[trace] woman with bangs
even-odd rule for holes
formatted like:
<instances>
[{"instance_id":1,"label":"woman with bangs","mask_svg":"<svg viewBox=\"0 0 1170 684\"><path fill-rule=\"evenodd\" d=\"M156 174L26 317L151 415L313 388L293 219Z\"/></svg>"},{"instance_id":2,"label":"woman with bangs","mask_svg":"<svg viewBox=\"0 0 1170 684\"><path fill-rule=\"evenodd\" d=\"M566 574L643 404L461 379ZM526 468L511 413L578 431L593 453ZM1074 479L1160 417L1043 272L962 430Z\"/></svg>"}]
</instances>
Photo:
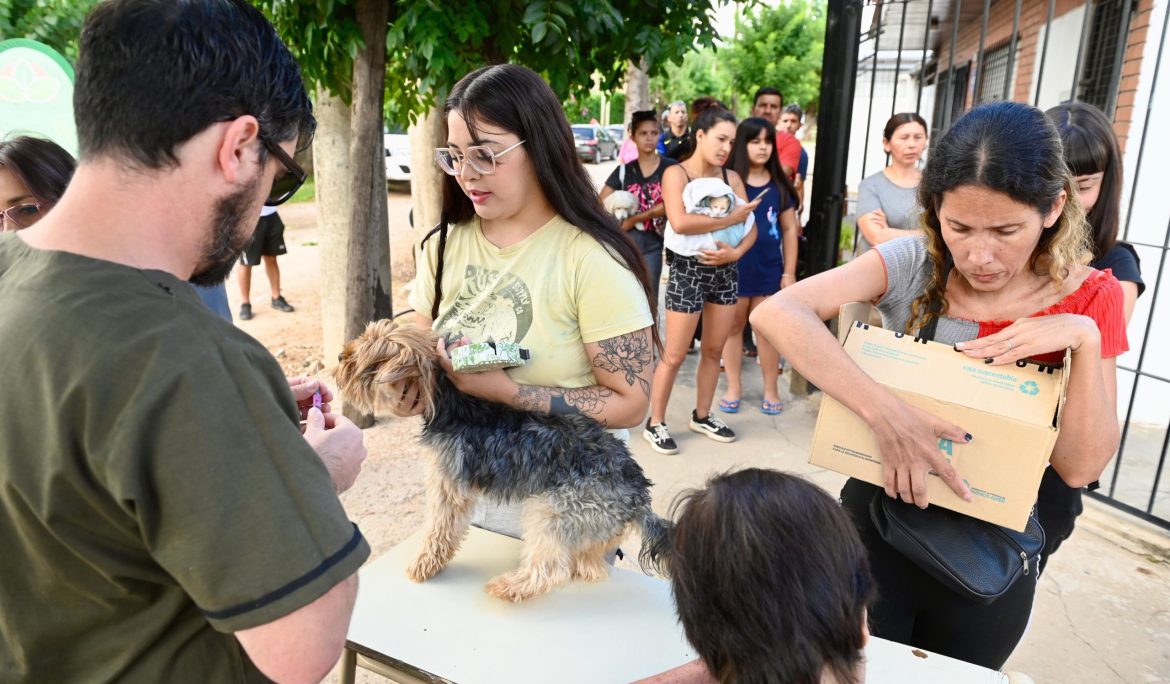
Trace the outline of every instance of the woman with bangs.
<instances>
[{"instance_id":1,"label":"woman with bangs","mask_svg":"<svg viewBox=\"0 0 1170 684\"><path fill-rule=\"evenodd\" d=\"M997 102L975 108L953 125L937 146L923 174L918 198L923 209L923 234L884 242L846 265L799 282L766 301L751 317L752 325L782 352L797 371L866 421L878 441L884 473L884 495L927 507L927 477L932 469L961 499L972 498L960 472L944 459L937 445L941 437L962 445L981 436L908 404L871 379L848 357L822 322L836 317L841 304L857 301L875 302L886 328L916 335L934 327L934 339L994 368L1025 359L1060 364L1067 348L1073 356L1059 435L1049 463L1068 485L1081 488L1097 479L1120 442L1116 410L1116 357L1127 350L1122 289L1115 277L1086 265L1091 255L1088 230L1056 128L1040 110L1014 102ZM869 504L880 489L851 478L840 494L867 549L880 597L870 613L873 634L998 670L1008 658L1028 624L1038 573L1022 575L1003 596L987 604L974 603L949 589L883 540L869 516Z\"/></svg>"},{"instance_id":2,"label":"woman with bangs","mask_svg":"<svg viewBox=\"0 0 1170 684\"><path fill-rule=\"evenodd\" d=\"M436 162L446 174L440 224L424 239L416 255L417 272L410 298L416 325L441 332L440 359L452 382L464 393L524 410L553 414L582 413L611 428L619 438L628 439L628 428L639 424L646 412L655 350L659 345L647 266L642 255L603 206L575 150L572 133L556 95L538 74L519 65L501 64L475 70L457 82L445 104L446 145L434 151ZM513 341L528 349L532 358L523 366L477 373L453 372L447 351L463 343ZM515 537L521 536L520 504L498 505L481 502L469 513L473 525ZM423 412L416 386L406 387L393 410L400 417Z\"/></svg>"},{"instance_id":3,"label":"woman with bangs","mask_svg":"<svg viewBox=\"0 0 1170 684\"><path fill-rule=\"evenodd\" d=\"M1145 289L1140 270L1140 261L1134 246L1119 240L1121 194L1123 178L1121 153L1111 123L1099 109L1084 102L1069 102L1047 110L1046 115L1057 127L1062 141L1065 159L1076 183L1077 194L1086 214L1091 234L1093 261L1089 264L1100 271L1108 270L1119 280L1124 296L1125 325L1131 320L1136 302ZM1073 531L1076 519L1083 511L1082 488L1069 486L1051 466L1045 470L1037 503L1037 515L1046 533L1045 547L1041 559L1042 568ZM1090 490L1098 488L1095 482L1089 485Z\"/></svg>"}]
</instances>

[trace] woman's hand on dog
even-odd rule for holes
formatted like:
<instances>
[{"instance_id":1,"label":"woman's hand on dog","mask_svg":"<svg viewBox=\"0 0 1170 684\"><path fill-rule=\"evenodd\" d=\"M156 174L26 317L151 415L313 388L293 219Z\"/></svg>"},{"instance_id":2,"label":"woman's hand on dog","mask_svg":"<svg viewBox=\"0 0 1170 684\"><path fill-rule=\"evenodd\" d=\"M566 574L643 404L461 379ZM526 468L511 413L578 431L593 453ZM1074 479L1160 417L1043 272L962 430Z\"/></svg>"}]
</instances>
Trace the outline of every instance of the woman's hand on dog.
<instances>
[{"instance_id":1,"label":"woman's hand on dog","mask_svg":"<svg viewBox=\"0 0 1170 684\"><path fill-rule=\"evenodd\" d=\"M330 413L330 403L333 399L333 395L330 389L315 378L302 376L288 378L290 389L297 403L301 421L307 420L308 410L313 407L313 396L319 389L321 396L321 412Z\"/></svg>"},{"instance_id":2,"label":"woman's hand on dog","mask_svg":"<svg viewBox=\"0 0 1170 684\"><path fill-rule=\"evenodd\" d=\"M337 493L341 494L353 485L367 456L367 451L364 445L362 430L344 416L324 413L315 408L310 408L306 415L304 437L321 459L330 475Z\"/></svg>"},{"instance_id":3,"label":"woman's hand on dog","mask_svg":"<svg viewBox=\"0 0 1170 684\"><path fill-rule=\"evenodd\" d=\"M437 346L441 366L457 389L465 394L487 400L505 404L510 403L519 388L503 369L498 369L474 373L463 373L454 371L448 350L472 343L469 338L464 337L448 345L441 336Z\"/></svg>"}]
</instances>

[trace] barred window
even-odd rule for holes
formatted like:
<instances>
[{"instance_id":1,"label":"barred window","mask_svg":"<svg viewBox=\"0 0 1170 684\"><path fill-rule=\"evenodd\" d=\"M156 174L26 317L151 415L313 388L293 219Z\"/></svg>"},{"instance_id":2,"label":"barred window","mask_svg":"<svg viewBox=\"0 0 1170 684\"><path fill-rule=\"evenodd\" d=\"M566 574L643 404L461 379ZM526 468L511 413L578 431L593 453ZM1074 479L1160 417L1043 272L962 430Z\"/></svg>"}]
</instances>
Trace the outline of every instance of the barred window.
<instances>
[{"instance_id":1,"label":"barred window","mask_svg":"<svg viewBox=\"0 0 1170 684\"><path fill-rule=\"evenodd\" d=\"M1109 95L1116 90L1119 74L1114 73L1118 52L1124 49L1123 30L1121 25L1125 14L1125 3L1132 0L1097 0L1094 4L1087 50L1078 85L1078 99L1098 107L1103 111L1107 111Z\"/></svg>"},{"instance_id":2,"label":"barred window","mask_svg":"<svg viewBox=\"0 0 1170 684\"><path fill-rule=\"evenodd\" d=\"M1010 76L1008 72L1010 44L1006 44L997 48L985 51L981 66L982 76L980 91L977 96L977 104L1005 99L1004 94Z\"/></svg>"},{"instance_id":3,"label":"barred window","mask_svg":"<svg viewBox=\"0 0 1170 684\"><path fill-rule=\"evenodd\" d=\"M968 82L970 68L969 64L964 64L938 72L935 82L938 88L936 97L932 127L932 131L942 132L946 126L960 118L965 111ZM938 136L934 136L931 140L937 140Z\"/></svg>"}]
</instances>

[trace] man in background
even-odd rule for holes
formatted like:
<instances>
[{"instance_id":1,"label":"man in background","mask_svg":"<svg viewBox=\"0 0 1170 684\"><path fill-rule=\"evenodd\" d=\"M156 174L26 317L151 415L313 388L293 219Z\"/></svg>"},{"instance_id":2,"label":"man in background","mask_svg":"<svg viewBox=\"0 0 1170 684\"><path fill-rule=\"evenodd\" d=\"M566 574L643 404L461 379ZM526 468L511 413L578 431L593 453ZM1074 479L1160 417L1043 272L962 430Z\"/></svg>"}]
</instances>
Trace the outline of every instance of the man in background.
<instances>
[{"instance_id":1,"label":"man in background","mask_svg":"<svg viewBox=\"0 0 1170 684\"><path fill-rule=\"evenodd\" d=\"M669 108L667 117L668 125L660 136L657 149L659 154L677 161L678 148L691 139L691 133L688 123L688 112L686 103L680 100L671 103Z\"/></svg>"},{"instance_id":2,"label":"man in background","mask_svg":"<svg viewBox=\"0 0 1170 684\"><path fill-rule=\"evenodd\" d=\"M287 253L284 239L284 225L275 207L266 206L262 208L254 234L242 254L237 277L241 295L240 320L249 320L253 318L253 313L250 298L251 272L253 267L263 261L270 288L272 308L289 314L295 310L281 294L280 272L277 257Z\"/></svg>"},{"instance_id":3,"label":"man in background","mask_svg":"<svg viewBox=\"0 0 1170 684\"><path fill-rule=\"evenodd\" d=\"M776 136L777 158L784 172L790 179L794 179L799 164L801 146L794 136L780 125L781 112L784 106L782 93L777 88L765 86L758 89L753 99L753 106L752 115L766 120L776 128Z\"/></svg>"}]
</instances>

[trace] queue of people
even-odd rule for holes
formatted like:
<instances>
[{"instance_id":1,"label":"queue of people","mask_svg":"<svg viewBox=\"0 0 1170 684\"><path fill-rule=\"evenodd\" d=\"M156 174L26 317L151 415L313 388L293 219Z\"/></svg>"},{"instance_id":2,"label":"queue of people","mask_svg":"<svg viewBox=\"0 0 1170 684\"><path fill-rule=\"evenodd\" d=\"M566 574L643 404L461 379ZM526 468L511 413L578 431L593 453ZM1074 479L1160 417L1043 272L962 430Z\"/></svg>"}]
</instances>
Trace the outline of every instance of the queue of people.
<instances>
[{"instance_id":1,"label":"queue of people","mask_svg":"<svg viewBox=\"0 0 1170 684\"><path fill-rule=\"evenodd\" d=\"M904 403L865 375L843 352L823 323L848 301L875 301L886 328L933 337L992 366L1073 356L1062 429L1037 498L1047 563L1075 526L1082 491L1099 477L1118 445L1116 357L1127 350L1126 324L1144 287L1134 249L1118 240L1121 162L1111 125L1099 111L1076 102L1044 112L1012 101L978 106L941 135L922 169L929 131L917 113L895 115L882 133L892 164L863 182L859 223L871 249L844 266L796 281L805 155L792 134L803 118L774 88L761 88L743 122L714 98L672 103L666 127L652 111L635 113L628 125L638 155L608 178L601 197L623 190L636 198L635 212L620 222L606 212L574 150L570 127L550 86L529 68L505 64L479 68L456 83L444 105L445 144L434 155L445 176L440 224L421 242L411 301L415 324L458 337L520 341L541 352L521 368L449 375L460 391L533 412L589 415L625 441L636 426L657 453L678 453L664 417L694 330L704 321L690 429L719 443L735 441L736 432L712 413L722 363L729 380L717 407L730 415L742 409L742 331L749 322L757 333L765 415L780 413L779 356L866 421L881 445L885 487L849 480L836 501L812 484L783 473L753 469L717 476L678 502L672 584L682 626L700 659L655 681L864 681L861 650L871 634L992 668L1002 667L1027 627L1039 573L1019 579L1006 594L985 606L963 600L882 539L868 513L875 496L928 506L925 481L932 470L962 498L970 495L961 473L936 448L940 435L961 444L981 437ZM0 433L0 545L3 549L0 671L18 681L121 680L318 681L340 654L368 545L337 499L356 479L366 453L359 428L331 411L332 393L315 379L286 377L264 347L204 306L189 285L221 285L251 238L262 207L286 202L306 177L291 156L311 141L316 123L296 63L262 14L245 3L109 1L90 14L81 41L75 100L82 163L48 141L25 137L0 143L0 342L9 353L0 370L21 419ZM484 504L469 513L475 525L519 537L521 506ZM423 411L416 389L406 384L392 411L408 417ZM664 332L658 329L657 290L663 259L669 264ZM225 54L239 67L224 73Z\"/></svg>"}]
</instances>

